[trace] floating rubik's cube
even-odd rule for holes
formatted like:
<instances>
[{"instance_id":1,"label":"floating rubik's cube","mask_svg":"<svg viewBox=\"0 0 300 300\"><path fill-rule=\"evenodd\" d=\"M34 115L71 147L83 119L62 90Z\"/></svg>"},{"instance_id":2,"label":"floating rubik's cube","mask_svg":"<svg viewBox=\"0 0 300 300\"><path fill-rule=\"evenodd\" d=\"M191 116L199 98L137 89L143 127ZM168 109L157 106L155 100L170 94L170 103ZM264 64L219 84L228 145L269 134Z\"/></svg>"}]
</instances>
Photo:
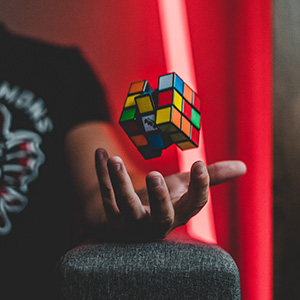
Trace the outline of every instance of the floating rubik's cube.
<instances>
[{"instance_id":1,"label":"floating rubik's cube","mask_svg":"<svg viewBox=\"0 0 300 300\"><path fill-rule=\"evenodd\" d=\"M159 77L158 85L158 89L153 90L146 80L131 83L121 116L119 122L122 127L131 140L145 159L159 157L164 149L175 143L182 150L198 147L199 139L201 112L200 114L200 99L196 93L175 73L171 73Z\"/></svg>"}]
</instances>

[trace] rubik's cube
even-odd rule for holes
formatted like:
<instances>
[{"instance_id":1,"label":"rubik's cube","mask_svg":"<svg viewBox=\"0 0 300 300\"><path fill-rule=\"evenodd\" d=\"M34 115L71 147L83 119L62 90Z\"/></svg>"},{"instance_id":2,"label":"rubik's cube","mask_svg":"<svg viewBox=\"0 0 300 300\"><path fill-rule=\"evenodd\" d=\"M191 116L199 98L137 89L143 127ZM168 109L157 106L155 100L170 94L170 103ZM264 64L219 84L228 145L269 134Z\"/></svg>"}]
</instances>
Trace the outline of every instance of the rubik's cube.
<instances>
[{"instance_id":1,"label":"rubik's cube","mask_svg":"<svg viewBox=\"0 0 300 300\"><path fill-rule=\"evenodd\" d=\"M200 111L201 105L199 96L175 73L170 73L159 77L157 89L152 89L147 80L140 81L131 83L119 122L122 127L133 143L145 159L155 158L161 156L162 151L174 143L182 150L198 147L201 115Z\"/></svg>"}]
</instances>

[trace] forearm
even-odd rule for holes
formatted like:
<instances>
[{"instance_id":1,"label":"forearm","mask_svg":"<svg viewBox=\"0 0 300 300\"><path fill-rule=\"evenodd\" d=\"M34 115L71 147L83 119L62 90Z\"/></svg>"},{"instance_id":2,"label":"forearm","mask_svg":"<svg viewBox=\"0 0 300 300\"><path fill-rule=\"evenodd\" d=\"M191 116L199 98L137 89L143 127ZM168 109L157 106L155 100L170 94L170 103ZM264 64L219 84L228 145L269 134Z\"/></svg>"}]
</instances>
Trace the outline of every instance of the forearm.
<instances>
[{"instance_id":1,"label":"forearm","mask_svg":"<svg viewBox=\"0 0 300 300\"><path fill-rule=\"evenodd\" d=\"M104 208L95 166L95 150L100 147L105 148L110 155L117 155L125 159L129 175L134 185L135 189L140 189L145 186L145 174L136 168L127 158L126 154L119 143L112 125L105 122L92 122L77 127L73 129L66 135L65 142L65 148L66 158L69 166L70 174L77 197L77 204L79 216L83 227L86 234L96 233L102 235L107 223L107 219L106 212Z\"/></svg>"}]
</instances>

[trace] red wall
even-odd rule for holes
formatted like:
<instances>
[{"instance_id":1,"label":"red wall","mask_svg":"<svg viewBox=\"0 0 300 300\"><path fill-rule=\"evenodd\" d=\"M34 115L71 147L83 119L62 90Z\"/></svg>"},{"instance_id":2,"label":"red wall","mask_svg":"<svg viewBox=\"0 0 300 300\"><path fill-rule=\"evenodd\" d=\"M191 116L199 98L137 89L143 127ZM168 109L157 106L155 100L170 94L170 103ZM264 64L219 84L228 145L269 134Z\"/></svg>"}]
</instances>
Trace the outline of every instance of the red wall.
<instances>
[{"instance_id":1,"label":"red wall","mask_svg":"<svg viewBox=\"0 0 300 300\"><path fill-rule=\"evenodd\" d=\"M212 196L219 243L234 256L240 269L243 299L272 299L272 157L271 138L272 134L271 115L271 1L251 0L247 1L231 0L227 1L187 0L187 5L197 80L198 93L203 97L202 116L202 123L208 162L226 159L243 159L248 165L248 174L239 180L212 189ZM87 1L71 0L62 1L14 0L7 0L5 5L1 5L0 18L11 28L24 34L63 44L73 44L80 47L106 88L114 119L118 119L130 82L147 78L152 86L156 87L158 75L165 73L165 64L158 12L157 0L140 1L136 0L124 1L115 0L105 1L91 0ZM123 132L119 128L121 140L139 163L150 169L156 168L166 174L178 170L175 148L165 151L162 158L146 163L140 157Z\"/></svg>"}]
</instances>

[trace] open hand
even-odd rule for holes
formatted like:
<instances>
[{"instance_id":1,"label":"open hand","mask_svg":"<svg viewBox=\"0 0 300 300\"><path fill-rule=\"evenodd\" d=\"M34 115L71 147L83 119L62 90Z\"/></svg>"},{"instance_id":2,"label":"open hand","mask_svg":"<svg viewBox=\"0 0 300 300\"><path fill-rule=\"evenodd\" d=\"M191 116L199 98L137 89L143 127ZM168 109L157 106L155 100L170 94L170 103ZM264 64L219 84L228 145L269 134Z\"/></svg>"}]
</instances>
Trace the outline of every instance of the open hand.
<instances>
[{"instance_id":1,"label":"open hand","mask_svg":"<svg viewBox=\"0 0 300 300\"><path fill-rule=\"evenodd\" d=\"M136 192L134 188L125 166L121 158L116 156L109 158L107 153L104 149L100 148L96 150L96 167L106 219L103 229L106 233L105 236L109 237L114 240L119 239L130 240L143 240L164 238L175 228L188 222L190 218L200 211L207 201L208 197L209 184L214 185L242 175L246 172L246 167L241 161L229 161L219 162L206 167L203 162L197 161L192 165L190 173L180 173L169 176L165 178L158 172L154 171L149 173L146 177L146 188Z\"/></svg>"}]
</instances>

